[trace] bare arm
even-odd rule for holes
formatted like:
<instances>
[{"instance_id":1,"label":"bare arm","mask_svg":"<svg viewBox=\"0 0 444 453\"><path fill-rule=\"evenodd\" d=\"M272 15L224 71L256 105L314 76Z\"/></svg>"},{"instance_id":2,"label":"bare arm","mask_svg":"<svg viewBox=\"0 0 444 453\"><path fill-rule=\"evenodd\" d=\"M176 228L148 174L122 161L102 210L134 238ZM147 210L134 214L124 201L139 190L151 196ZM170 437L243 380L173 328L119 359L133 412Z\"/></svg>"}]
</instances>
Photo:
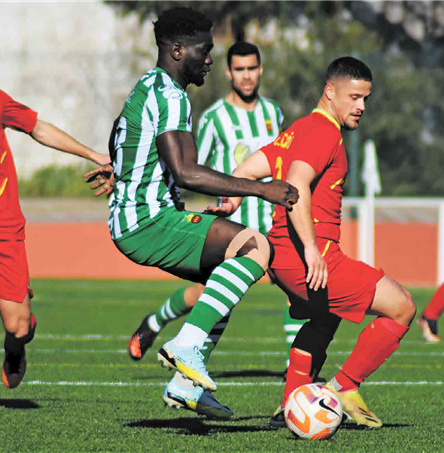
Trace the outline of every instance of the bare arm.
<instances>
[{"instance_id":1,"label":"bare arm","mask_svg":"<svg viewBox=\"0 0 444 453\"><path fill-rule=\"evenodd\" d=\"M312 219L311 201L312 201L310 184L312 183L316 176L314 169L308 163L301 161L293 161L290 167L286 180L298 189L300 197L298 202L289 214L290 219L300 239L304 246L305 259L308 266L308 271L306 281L309 285L309 288L317 291L320 287L325 288L327 284L328 275L327 266L317 246L316 239L316 235Z\"/></svg>"},{"instance_id":2,"label":"bare arm","mask_svg":"<svg viewBox=\"0 0 444 453\"><path fill-rule=\"evenodd\" d=\"M207 167L197 164L197 150L192 134L187 132L171 131L164 133L157 137L157 143L159 154L166 164L178 186L184 188L209 195L233 197L240 196L256 196L264 199L272 203L278 204L290 209L293 204L297 202L297 192L294 187L282 181L274 181L265 184L254 180L230 176L213 170Z\"/></svg>"},{"instance_id":3,"label":"bare arm","mask_svg":"<svg viewBox=\"0 0 444 453\"><path fill-rule=\"evenodd\" d=\"M100 165L104 165L110 162L109 156L100 154L93 150L83 145L67 134L53 125L37 119L36 125L31 133L31 135L35 140L43 145L50 147L54 149L82 157L87 159Z\"/></svg>"},{"instance_id":4,"label":"bare arm","mask_svg":"<svg viewBox=\"0 0 444 453\"><path fill-rule=\"evenodd\" d=\"M234 170L233 176L251 180L259 180L272 175L272 172L265 154L260 149L251 155ZM222 200L221 205L217 207L208 207L206 211L221 216L230 216L238 209L242 201L243 197L224 197Z\"/></svg>"}]
</instances>

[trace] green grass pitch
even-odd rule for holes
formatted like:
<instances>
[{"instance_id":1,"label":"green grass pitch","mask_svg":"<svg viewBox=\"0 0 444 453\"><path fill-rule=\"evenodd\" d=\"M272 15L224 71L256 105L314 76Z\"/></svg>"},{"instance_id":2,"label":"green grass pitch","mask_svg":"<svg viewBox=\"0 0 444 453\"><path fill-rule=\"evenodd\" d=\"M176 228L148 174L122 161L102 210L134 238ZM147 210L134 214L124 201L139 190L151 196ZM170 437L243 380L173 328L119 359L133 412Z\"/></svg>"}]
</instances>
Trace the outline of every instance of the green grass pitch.
<instances>
[{"instance_id":1,"label":"green grass pitch","mask_svg":"<svg viewBox=\"0 0 444 453\"><path fill-rule=\"evenodd\" d=\"M28 347L28 369L24 382L14 391L2 386L0 392L0 451L5 452L267 452L431 452L444 451L444 372L444 344L430 345L422 341L419 328L414 323L399 350L361 386L364 399L385 423L381 430L364 429L352 423L345 423L329 441L299 441L286 429L275 430L269 427L269 417L280 402L283 389L282 377L285 361L285 338L282 326L282 314L285 298L278 288L264 283L253 287L235 311L229 325L210 362L209 369L219 386L216 397L236 413L230 422L209 421L189 411L164 409L161 395L165 384L173 375L157 365L156 350L177 332L183 322L177 320L168 326L141 362L133 363L125 351L128 339L144 315L154 309L183 284L176 282L53 280L34 280L33 285L36 295L32 305L38 321L36 339ZM343 322L332 345L321 375L329 379L347 357L366 321L359 326ZM432 294L432 290L412 290L420 312Z\"/></svg>"}]
</instances>

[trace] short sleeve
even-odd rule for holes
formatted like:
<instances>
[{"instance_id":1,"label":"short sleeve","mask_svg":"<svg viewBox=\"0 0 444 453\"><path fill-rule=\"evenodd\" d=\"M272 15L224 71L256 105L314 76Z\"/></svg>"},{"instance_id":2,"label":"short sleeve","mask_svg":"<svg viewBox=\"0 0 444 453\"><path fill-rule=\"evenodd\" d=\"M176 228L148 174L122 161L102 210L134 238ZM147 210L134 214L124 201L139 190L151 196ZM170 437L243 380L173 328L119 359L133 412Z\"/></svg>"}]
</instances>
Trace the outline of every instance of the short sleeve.
<instances>
[{"instance_id":1,"label":"short sleeve","mask_svg":"<svg viewBox=\"0 0 444 453\"><path fill-rule=\"evenodd\" d=\"M317 175L323 172L333 159L341 138L339 133L335 133L335 130L330 127L319 128L319 127L309 129L296 143L297 149L293 160L299 160L308 163L314 170Z\"/></svg>"},{"instance_id":2,"label":"short sleeve","mask_svg":"<svg viewBox=\"0 0 444 453\"><path fill-rule=\"evenodd\" d=\"M205 165L209 157L212 153L214 146L214 122L209 116L204 114L200 119L198 131L197 136L198 160L198 164Z\"/></svg>"},{"instance_id":3,"label":"short sleeve","mask_svg":"<svg viewBox=\"0 0 444 453\"><path fill-rule=\"evenodd\" d=\"M157 128L157 134L159 135L167 131L183 131L192 132L191 106L187 96L174 86L163 86L157 89L156 95L159 108L159 116Z\"/></svg>"},{"instance_id":4,"label":"short sleeve","mask_svg":"<svg viewBox=\"0 0 444 453\"><path fill-rule=\"evenodd\" d=\"M2 91L0 91L2 108L1 115L1 122L3 126L27 133L31 133L37 122L37 112L36 112L25 105L17 102L8 95Z\"/></svg>"}]
</instances>

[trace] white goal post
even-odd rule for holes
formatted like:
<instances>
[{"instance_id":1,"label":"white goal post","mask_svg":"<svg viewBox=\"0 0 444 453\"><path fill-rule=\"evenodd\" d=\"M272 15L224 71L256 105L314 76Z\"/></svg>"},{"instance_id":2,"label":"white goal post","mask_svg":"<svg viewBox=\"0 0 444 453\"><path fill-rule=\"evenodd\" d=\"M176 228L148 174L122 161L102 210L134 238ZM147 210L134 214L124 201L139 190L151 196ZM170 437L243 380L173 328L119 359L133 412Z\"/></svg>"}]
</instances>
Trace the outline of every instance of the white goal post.
<instances>
[{"instance_id":1,"label":"white goal post","mask_svg":"<svg viewBox=\"0 0 444 453\"><path fill-rule=\"evenodd\" d=\"M440 285L444 280L444 198L391 198L379 197L375 198L369 202L367 198L363 197L344 197L343 202L343 219L346 220L352 217L351 212L352 208L356 208L357 232L357 258L365 262L370 265L374 265L374 256L375 244L374 240L375 222L386 221L402 222L406 223L411 222L421 222L437 224L438 231L437 250L437 266L436 285ZM374 204L374 210L371 205Z\"/></svg>"}]
</instances>

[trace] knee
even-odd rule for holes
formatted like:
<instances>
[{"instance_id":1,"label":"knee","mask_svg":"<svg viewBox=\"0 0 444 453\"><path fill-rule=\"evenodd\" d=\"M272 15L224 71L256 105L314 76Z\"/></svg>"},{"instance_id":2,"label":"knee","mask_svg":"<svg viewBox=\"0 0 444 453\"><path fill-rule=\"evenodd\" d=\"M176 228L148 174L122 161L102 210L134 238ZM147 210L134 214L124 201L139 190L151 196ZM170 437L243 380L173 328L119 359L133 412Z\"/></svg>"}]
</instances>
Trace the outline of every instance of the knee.
<instances>
[{"instance_id":1,"label":"knee","mask_svg":"<svg viewBox=\"0 0 444 453\"><path fill-rule=\"evenodd\" d=\"M27 334L29 329L30 319L30 313L13 313L15 314L8 313L8 315L3 317L3 321L5 330L13 334L17 337L21 337Z\"/></svg>"},{"instance_id":2,"label":"knee","mask_svg":"<svg viewBox=\"0 0 444 453\"><path fill-rule=\"evenodd\" d=\"M410 292L403 288L402 294L400 297L398 304L397 317L396 321L402 324L406 325L410 325L410 324L415 316L417 308L415 303Z\"/></svg>"},{"instance_id":3,"label":"knee","mask_svg":"<svg viewBox=\"0 0 444 453\"><path fill-rule=\"evenodd\" d=\"M266 272L271 262L271 249L270 244L266 238L263 235L262 238L263 240L259 241L256 247L251 248L244 256L246 256L252 259L258 263Z\"/></svg>"},{"instance_id":4,"label":"knee","mask_svg":"<svg viewBox=\"0 0 444 453\"><path fill-rule=\"evenodd\" d=\"M406 293L406 302L405 300L406 313L409 319L409 324L411 323L416 314L417 308L411 294L406 290L405 289Z\"/></svg>"},{"instance_id":5,"label":"knee","mask_svg":"<svg viewBox=\"0 0 444 453\"><path fill-rule=\"evenodd\" d=\"M246 228L239 233L231 242L227 250L225 258L230 258L234 256L246 256L257 262L265 271L268 269L271 255L271 245L265 236L249 228Z\"/></svg>"}]
</instances>

